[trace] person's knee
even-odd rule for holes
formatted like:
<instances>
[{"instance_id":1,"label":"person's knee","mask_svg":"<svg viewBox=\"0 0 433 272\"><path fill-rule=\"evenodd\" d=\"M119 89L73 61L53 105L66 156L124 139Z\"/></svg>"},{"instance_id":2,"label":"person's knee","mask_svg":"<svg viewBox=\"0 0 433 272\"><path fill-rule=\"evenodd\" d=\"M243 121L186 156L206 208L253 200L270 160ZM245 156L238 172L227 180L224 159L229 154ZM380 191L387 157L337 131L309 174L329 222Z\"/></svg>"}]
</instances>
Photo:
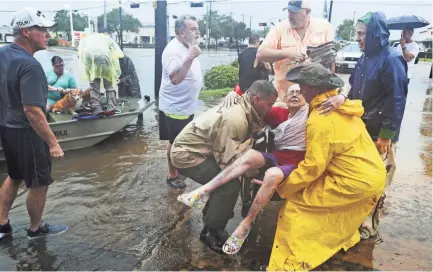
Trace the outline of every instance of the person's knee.
<instances>
[{"instance_id":1,"label":"person's knee","mask_svg":"<svg viewBox=\"0 0 433 272\"><path fill-rule=\"evenodd\" d=\"M36 195L45 195L47 193L49 186L47 185L45 186L41 186L30 188L29 189L29 193Z\"/></svg>"},{"instance_id":2,"label":"person's knee","mask_svg":"<svg viewBox=\"0 0 433 272\"><path fill-rule=\"evenodd\" d=\"M263 183L266 186L275 186L279 184L280 184L284 177L284 173L283 172L280 168L276 167L272 167L265 172L265 177Z\"/></svg>"},{"instance_id":3,"label":"person's knee","mask_svg":"<svg viewBox=\"0 0 433 272\"><path fill-rule=\"evenodd\" d=\"M242 157L241 163L250 167L254 167L259 161L263 160L263 157L260 152L251 149L247 151Z\"/></svg>"}]
</instances>

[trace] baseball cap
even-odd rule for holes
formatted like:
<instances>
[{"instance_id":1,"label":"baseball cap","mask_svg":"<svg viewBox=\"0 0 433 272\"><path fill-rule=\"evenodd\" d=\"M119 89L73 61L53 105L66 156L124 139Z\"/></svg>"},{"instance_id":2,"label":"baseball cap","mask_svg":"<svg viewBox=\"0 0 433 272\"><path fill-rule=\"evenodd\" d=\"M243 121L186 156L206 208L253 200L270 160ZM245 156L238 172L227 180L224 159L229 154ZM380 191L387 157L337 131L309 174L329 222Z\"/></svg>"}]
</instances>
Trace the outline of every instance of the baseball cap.
<instances>
[{"instance_id":1,"label":"baseball cap","mask_svg":"<svg viewBox=\"0 0 433 272\"><path fill-rule=\"evenodd\" d=\"M58 24L57 23L53 21L46 19L46 18L42 13L42 12L34 8L30 7L26 7L26 8L20 10L16 12L14 17L11 23L11 26L15 29L28 28L34 26L38 26L44 28L49 28L53 27Z\"/></svg>"},{"instance_id":2,"label":"baseball cap","mask_svg":"<svg viewBox=\"0 0 433 272\"><path fill-rule=\"evenodd\" d=\"M312 63L313 64L301 65L296 67L290 70L286 75L286 79L289 81L300 84L315 87L324 91L330 90L342 87L344 86L344 81L339 77L330 71L320 64Z\"/></svg>"},{"instance_id":3,"label":"baseball cap","mask_svg":"<svg viewBox=\"0 0 433 272\"><path fill-rule=\"evenodd\" d=\"M301 9L311 9L311 8L307 0L291 0L293 1L289 1L287 9L288 11L296 13L301 11Z\"/></svg>"}]
</instances>

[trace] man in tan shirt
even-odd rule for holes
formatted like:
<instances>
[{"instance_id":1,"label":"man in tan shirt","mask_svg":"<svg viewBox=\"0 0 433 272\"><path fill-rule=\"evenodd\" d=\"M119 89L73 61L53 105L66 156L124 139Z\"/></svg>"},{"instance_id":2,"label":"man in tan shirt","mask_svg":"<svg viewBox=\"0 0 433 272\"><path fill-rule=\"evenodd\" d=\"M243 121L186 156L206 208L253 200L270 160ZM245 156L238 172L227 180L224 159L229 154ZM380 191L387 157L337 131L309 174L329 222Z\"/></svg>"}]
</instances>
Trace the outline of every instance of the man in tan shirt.
<instances>
[{"instance_id":1,"label":"man in tan shirt","mask_svg":"<svg viewBox=\"0 0 433 272\"><path fill-rule=\"evenodd\" d=\"M331 24L327 20L319 18L310 18L311 9L307 0L297 0L295 1L290 1L288 5L288 20L283 21L271 30L260 47L257 54L258 60L263 62L274 63L275 79L275 85L278 91L281 102L289 86L293 84L286 80L285 76L292 66L298 63L305 61L307 58L306 52L307 46L317 46L324 43L329 42L334 40L334 31ZM335 64L331 64L331 71L335 73Z\"/></svg>"},{"instance_id":2,"label":"man in tan shirt","mask_svg":"<svg viewBox=\"0 0 433 272\"><path fill-rule=\"evenodd\" d=\"M239 103L228 108L221 105L207 111L189 123L176 138L171 149L171 161L179 173L203 185L211 180L241 155L252 147L252 136L263 128L262 120L271 109L277 98L278 93L274 86L266 80L258 80L252 84L247 93L239 99ZM205 226L200 235L200 240L213 250L222 254L222 247L228 237L225 227L228 221L233 215L233 210L236 203L240 189L240 182L230 182L211 193L203 212L203 219Z\"/></svg>"}]
</instances>

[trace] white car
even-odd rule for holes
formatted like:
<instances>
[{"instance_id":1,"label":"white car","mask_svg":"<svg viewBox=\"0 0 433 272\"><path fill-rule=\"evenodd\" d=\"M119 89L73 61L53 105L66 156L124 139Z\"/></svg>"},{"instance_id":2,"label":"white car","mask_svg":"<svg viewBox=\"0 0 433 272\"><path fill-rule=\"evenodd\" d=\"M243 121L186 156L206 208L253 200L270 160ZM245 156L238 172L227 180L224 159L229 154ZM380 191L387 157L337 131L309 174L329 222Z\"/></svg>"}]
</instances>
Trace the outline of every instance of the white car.
<instances>
[{"instance_id":1,"label":"white car","mask_svg":"<svg viewBox=\"0 0 433 272\"><path fill-rule=\"evenodd\" d=\"M336 62L336 71L338 72L347 71L351 71L355 69L356 64L358 60L362 55L363 54L359 47L359 46L357 42L348 42L350 43L337 53Z\"/></svg>"}]
</instances>

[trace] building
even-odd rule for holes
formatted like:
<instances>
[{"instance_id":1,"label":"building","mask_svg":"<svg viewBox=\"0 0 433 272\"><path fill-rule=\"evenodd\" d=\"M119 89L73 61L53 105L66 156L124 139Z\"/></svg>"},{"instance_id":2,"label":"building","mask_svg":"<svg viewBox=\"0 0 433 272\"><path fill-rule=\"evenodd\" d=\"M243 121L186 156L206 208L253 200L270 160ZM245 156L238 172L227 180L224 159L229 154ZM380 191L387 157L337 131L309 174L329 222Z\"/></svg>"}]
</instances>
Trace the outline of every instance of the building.
<instances>
[{"instance_id":1,"label":"building","mask_svg":"<svg viewBox=\"0 0 433 272\"><path fill-rule=\"evenodd\" d=\"M418 33L416 41L418 44L420 48L420 51L425 52L432 52L432 43L433 31L433 27L430 26L424 30L422 30Z\"/></svg>"},{"instance_id":2,"label":"building","mask_svg":"<svg viewBox=\"0 0 433 272\"><path fill-rule=\"evenodd\" d=\"M134 44L154 44L155 42L155 25L153 24L147 24L149 25L144 25L140 28L138 32L123 31L123 43L125 44L129 43ZM174 28L174 27L170 28L169 29L169 40L170 40L175 37ZM117 42L119 42L118 36L116 32L112 33L111 32L111 37Z\"/></svg>"},{"instance_id":3,"label":"building","mask_svg":"<svg viewBox=\"0 0 433 272\"><path fill-rule=\"evenodd\" d=\"M0 43L11 43L13 40L13 31L11 27L6 25L2 25L4 26L0 26Z\"/></svg>"}]
</instances>

